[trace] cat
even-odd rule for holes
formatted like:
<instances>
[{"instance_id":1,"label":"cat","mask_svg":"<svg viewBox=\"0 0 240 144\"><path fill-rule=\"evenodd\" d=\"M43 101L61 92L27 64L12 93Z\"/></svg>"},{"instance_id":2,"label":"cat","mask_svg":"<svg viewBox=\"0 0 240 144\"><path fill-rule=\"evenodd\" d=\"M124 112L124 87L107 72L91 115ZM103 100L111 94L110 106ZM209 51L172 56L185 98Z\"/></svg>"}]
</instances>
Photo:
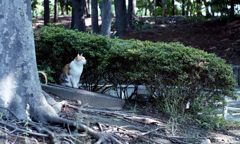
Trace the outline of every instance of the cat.
<instances>
[{"instance_id":1,"label":"cat","mask_svg":"<svg viewBox=\"0 0 240 144\"><path fill-rule=\"evenodd\" d=\"M61 84L61 85L75 88L78 88L78 84L80 80L81 75L83 71L83 65L85 65L87 61L86 61L85 57L83 57L81 53L81 55L78 54L72 62L65 65L63 69L63 73L61 74L59 79Z\"/></svg>"}]
</instances>

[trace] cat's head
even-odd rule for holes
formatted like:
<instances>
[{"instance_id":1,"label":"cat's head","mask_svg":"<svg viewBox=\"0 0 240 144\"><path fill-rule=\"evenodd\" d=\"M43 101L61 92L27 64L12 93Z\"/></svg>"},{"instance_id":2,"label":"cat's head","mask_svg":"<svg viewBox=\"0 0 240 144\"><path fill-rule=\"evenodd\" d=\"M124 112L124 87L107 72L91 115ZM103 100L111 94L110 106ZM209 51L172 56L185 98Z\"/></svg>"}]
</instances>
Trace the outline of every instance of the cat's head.
<instances>
[{"instance_id":1,"label":"cat's head","mask_svg":"<svg viewBox=\"0 0 240 144\"><path fill-rule=\"evenodd\" d=\"M78 54L75 58L76 62L79 63L84 64L82 65L86 64L86 60L84 56L83 58L82 54L80 55Z\"/></svg>"}]
</instances>

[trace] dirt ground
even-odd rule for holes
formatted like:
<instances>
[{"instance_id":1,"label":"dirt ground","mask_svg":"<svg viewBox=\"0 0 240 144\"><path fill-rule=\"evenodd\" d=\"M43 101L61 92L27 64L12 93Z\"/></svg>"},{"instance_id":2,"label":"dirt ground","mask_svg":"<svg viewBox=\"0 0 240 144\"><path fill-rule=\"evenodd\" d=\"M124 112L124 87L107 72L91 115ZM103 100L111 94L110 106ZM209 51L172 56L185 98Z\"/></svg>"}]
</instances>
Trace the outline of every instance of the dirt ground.
<instances>
[{"instance_id":1,"label":"dirt ground","mask_svg":"<svg viewBox=\"0 0 240 144\"><path fill-rule=\"evenodd\" d=\"M149 103L142 104L142 103L127 102L123 110L110 112L108 111L82 111L81 117L84 122L91 121L90 125L93 129L109 131L111 129L121 129L121 133L117 134L126 142L133 143L200 143L208 139L213 143L240 143L240 134L238 125L233 124L223 129L213 130L198 127L190 122L185 122L181 124L176 123L160 112L156 111L153 105ZM226 60L227 63L235 65L240 65L240 19L229 23L224 23L219 20L217 20L206 22L201 21L193 22L189 22L180 18L175 18L171 17L167 19L167 24L158 23L156 28L151 27L142 31L142 38L140 38L140 31L130 31L121 38L124 39L130 39L132 38L142 40L147 40L155 42L179 42L185 45L200 49L210 53L214 53L218 56ZM67 107L63 108L61 116L65 118L70 117L77 117L72 113L77 112L72 108ZM63 24L70 29L71 23L71 16L59 16L59 24ZM34 29L39 28L43 25L43 18L34 19L33 27ZM80 141L83 143L92 143L95 141L90 137L86 137ZM89 30L91 27L91 19L86 17L86 25ZM62 130L59 128L60 132L67 132L67 129ZM99 122L98 126L97 128L94 122ZM153 20L148 19L150 24ZM69 137L64 141L69 141ZM137 127L141 129L136 129Z\"/></svg>"}]
</instances>

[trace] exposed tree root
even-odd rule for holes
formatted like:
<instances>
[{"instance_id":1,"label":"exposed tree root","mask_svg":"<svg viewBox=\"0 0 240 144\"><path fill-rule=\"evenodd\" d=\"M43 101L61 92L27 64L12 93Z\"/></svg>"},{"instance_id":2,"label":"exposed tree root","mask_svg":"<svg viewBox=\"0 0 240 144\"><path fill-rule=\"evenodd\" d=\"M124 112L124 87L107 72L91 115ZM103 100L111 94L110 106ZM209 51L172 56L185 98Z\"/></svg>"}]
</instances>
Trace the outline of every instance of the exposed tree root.
<instances>
[{"instance_id":1,"label":"exposed tree root","mask_svg":"<svg viewBox=\"0 0 240 144\"><path fill-rule=\"evenodd\" d=\"M141 142L154 143L158 144L162 143L154 139L154 137L158 137L169 140L173 142L180 143L189 143L186 141L187 137L181 136L177 137L172 134L165 124L158 119L151 117L145 116L133 115L132 113L91 108L87 108L82 105L80 106L76 103L77 106L71 105L67 103L56 102L51 99L47 94L43 92L48 97L48 101L53 105L57 103L61 104L64 108L62 112L69 113L67 110L74 110L70 112L79 111L81 117L76 119L75 121L59 117L58 115L43 110L40 114L46 120L44 124L37 123L30 121L14 121L14 123L9 121L0 121L0 127L3 126L6 128L1 130L12 136L16 136L18 139L18 132L37 137L44 137L50 138L52 143L56 143L60 140L65 141L72 143L74 141L79 143L83 143L81 140L85 138L89 140L90 136L96 140L95 143L100 144L105 142L109 143L121 144L132 140L136 140ZM84 118L85 119L92 116L97 117L108 117L119 120L127 124L121 125L115 125L106 123L103 121L93 120L89 122L84 122ZM46 123L57 124L61 124L61 126L58 125L56 131L56 126L54 127L48 125ZM77 131L72 132L75 127ZM24 127L27 122L27 129ZM38 141L33 138L32 141Z\"/></svg>"}]
</instances>

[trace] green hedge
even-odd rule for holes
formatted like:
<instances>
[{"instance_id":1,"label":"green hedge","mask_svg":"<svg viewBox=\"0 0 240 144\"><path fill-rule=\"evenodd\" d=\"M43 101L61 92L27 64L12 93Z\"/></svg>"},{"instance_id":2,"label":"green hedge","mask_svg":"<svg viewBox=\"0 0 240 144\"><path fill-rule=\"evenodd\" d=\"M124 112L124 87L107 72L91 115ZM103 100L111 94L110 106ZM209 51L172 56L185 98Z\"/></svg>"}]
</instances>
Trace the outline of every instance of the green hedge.
<instances>
[{"instance_id":1,"label":"green hedge","mask_svg":"<svg viewBox=\"0 0 240 144\"><path fill-rule=\"evenodd\" d=\"M129 85L134 85L136 89L138 85L147 85L151 93L153 98L158 99L163 105L170 104L179 98L178 107L179 109L189 101L191 102L191 108L195 113L202 109L204 105L204 101L208 101L208 107L215 107L217 102L223 100L222 94L236 99L236 97L233 92L236 82L233 75L233 71L231 66L225 63L225 61L213 54L209 54L201 50L195 49L191 47L186 47L179 43L154 43L147 41L112 39L98 35L78 32L75 30L68 30L61 26L45 26L35 32L35 41L38 65L41 65L41 69L45 69L49 67L56 72L52 77L57 81L63 66L67 63L71 62L78 53L83 53L87 60L81 80L82 83L89 86L89 90L96 91L115 87L122 84ZM106 87L107 84L113 84L113 87ZM97 87L101 84L104 87Z\"/></svg>"}]
</instances>

